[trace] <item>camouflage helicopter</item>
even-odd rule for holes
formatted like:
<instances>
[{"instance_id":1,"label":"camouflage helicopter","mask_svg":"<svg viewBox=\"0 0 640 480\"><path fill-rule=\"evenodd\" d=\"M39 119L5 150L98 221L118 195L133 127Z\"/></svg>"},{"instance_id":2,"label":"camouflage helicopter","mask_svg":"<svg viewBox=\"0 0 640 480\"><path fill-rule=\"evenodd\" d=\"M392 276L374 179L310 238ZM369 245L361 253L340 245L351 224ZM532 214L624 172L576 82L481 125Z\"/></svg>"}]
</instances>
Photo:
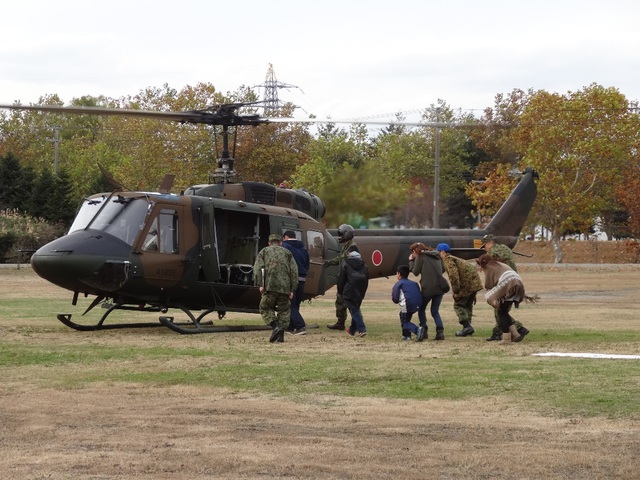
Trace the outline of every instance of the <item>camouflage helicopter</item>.
<instances>
[{"instance_id":1,"label":"camouflage helicopter","mask_svg":"<svg viewBox=\"0 0 640 480\"><path fill-rule=\"evenodd\" d=\"M234 182L234 161L229 152L229 128L297 120L238 114L238 110L248 104L232 103L201 110L169 112L81 107L0 105L6 109L78 114L135 116L222 127L222 151L215 174L216 183L191 186L180 195L170 193L173 177L167 176L157 192L127 191L103 169L114 188L112 192L92 195L84 200L67 234L38 249L31 257L32 268L42 278L73 293L72 305L76 307L80 295L94 297L82 315L99 305L106 310L95 324L73 322L69 313L57 314L57 319L70 328L86 331L163 325L183 334L270 329L264 325L225 324L226 312L258 313L260 294L253 280L253 266L257 253L267 245L269 234L291 230L306 245L311 260L305 288L304 301L322 295L337 283L338 267L325 267L325 260L333 258L340 252L339 234L354 235L372 278L393 276L400 264L407 262L410 244L419 241L431 246L447 242L456 256L469 259L482 255L481 238L491 232L498 242L514 247L535 199L537 174L531 169L525 170L519 183L485 229L382 229L354 230L348 226L328 230L321 221L326 207L320 198L304 190L281 188L258 182ZM116 310L159 313L158 321L106 323L107 318ZM184 322L166 314L170 309L187 316ZM217 313L216 323L205 317Z\"/></svg>"}]
</instances>

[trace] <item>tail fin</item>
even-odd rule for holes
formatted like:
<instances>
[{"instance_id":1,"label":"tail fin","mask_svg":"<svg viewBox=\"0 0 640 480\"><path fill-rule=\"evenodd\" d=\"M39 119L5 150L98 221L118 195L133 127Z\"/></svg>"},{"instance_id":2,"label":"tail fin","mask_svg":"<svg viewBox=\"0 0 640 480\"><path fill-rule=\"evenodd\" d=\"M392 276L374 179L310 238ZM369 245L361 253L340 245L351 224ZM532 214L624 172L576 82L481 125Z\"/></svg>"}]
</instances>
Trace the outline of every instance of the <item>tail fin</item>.
<instances>
[{"instance_id":1,"label":"tail fin","mask_svg":"<svg viewBox=\"0 0 640 480\"><path fill-rule=\"evenodd\" d=\"M524 225L531 210L537 194L537 188L536 181L539 177L536 171L528 166L523 173L521 180L495 215L485 229L487 233L491 233L498 237L518 237Z\"/></svg>"}]
</instances>

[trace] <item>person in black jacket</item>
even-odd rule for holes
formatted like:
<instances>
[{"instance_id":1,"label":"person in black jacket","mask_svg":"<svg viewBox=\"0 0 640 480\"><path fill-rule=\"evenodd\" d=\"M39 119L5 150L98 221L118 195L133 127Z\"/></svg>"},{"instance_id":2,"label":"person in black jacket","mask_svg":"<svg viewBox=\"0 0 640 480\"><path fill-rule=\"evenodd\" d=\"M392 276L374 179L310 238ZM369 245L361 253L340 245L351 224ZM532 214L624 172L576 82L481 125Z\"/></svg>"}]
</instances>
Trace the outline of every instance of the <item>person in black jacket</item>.
<instances>
[{"instance_id":1,"label":"person in black jacket","mask_svg":"<svg viewBox=\"0 0 640 480\"><path fill-rule=\"evenodd\" d=\"M365 263L362 259L357 246L352 245L348 248L346 259L342 262L337 284L337 289L352 317L351 326L346 330L349 335L363 337L366 335L366 328L361 311L361 305L367 291L369 278L368 269Z\"/></svg>"}]
</instances>

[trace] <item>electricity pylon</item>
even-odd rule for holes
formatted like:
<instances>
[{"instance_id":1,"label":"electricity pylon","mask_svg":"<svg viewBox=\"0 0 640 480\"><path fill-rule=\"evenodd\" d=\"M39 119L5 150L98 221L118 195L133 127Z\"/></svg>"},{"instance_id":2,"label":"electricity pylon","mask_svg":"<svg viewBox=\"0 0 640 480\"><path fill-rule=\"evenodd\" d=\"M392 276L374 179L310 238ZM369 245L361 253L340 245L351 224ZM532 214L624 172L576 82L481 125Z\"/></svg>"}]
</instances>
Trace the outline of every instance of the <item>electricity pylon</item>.
<instances>
[{"instance_id":1,"label":"electricity pylon","mask_svg":"<svg viewBox=\"0 0 640 480\"><path fill-rule=\"evenodd\" d=\"M278 82L274 72L273 65L269 63L267 72L264 84L260 85L256 85L253 87L259 87L264 88L263 105L263 115L268 116L281 107L281 103L278 97L278 90L282 88L290 89L291 88L300 88L294 85Z\"/></svg>"}]
</instances>

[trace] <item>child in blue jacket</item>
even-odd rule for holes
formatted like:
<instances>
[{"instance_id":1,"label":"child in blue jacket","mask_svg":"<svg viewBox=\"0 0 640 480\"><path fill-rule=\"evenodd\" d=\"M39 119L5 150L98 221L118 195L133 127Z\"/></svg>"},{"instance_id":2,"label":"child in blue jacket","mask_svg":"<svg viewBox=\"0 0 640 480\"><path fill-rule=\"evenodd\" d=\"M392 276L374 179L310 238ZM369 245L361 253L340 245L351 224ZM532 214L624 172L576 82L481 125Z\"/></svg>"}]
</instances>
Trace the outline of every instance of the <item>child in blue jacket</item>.
<instances>
[{"instance_id":1,"label":"child in blue jacket","mask_svg":"<svg viewBox=\"0 0 640 480\"><path fill-rule=\"evenodd\" d=\"M398 280L392 289L392 301L400 306L400 311L399 315L402 328L402 339L406 341L410 340L412 333L416 335L416 341L419 342L423 341L425 333L425 327L421 326L419 327L411 322L412 315L417 312L422 302L422 297L419 284L407 278L411 269L406 265L399 265L397 272L397 278Z\"/></svg>"}]
</instances>

